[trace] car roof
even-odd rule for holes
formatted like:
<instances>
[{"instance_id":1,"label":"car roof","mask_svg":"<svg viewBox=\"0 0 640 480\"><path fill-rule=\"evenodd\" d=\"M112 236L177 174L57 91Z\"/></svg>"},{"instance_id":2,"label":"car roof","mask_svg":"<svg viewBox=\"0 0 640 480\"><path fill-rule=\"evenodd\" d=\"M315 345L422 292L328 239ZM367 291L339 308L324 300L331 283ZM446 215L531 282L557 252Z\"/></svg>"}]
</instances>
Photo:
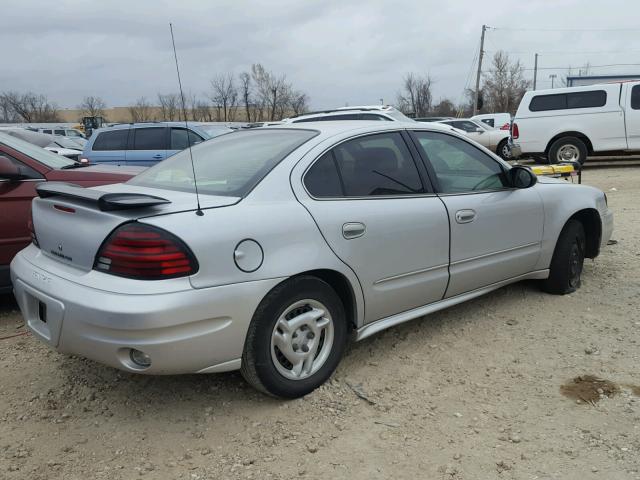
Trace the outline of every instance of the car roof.
<instances>
[{"instance_id":1,"label":"car roof","mask_svg":"<svg viewBox=\"0 0 640 480\"><path fill-rule=\"evenodd\" d=\"M383 131L387 130L392 131L406 129L428 131L435 131L451 133L461 136L460 131L448 125L435 123L404 122L398 121L392 122L370 121L343 121L337 120L332 122L322 121L314 122L288 123L280 125L261 127L259 129L289 129L312 130L319 131L322 137L328 137L339 134L352 132L356 133L360 132L365 133L368 131L375 132Z\"/></svg>"}]
</instances>

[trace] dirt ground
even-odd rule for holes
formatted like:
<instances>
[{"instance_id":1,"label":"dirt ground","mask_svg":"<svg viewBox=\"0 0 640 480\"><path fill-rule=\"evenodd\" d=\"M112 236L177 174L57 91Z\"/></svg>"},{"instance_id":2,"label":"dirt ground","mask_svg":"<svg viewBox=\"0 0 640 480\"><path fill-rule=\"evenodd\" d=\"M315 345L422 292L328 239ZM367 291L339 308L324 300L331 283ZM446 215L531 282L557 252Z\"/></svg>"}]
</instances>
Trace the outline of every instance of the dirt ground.
<instances>
[{"instance_id":1,"label":"dirt ground","mask_svg":"<svg viewBox=\"0 0 640 480\"><path fill-rule=\"evenodd\" d=\"M278 401L253 391L238 374L149 377L127 374L89 361L52 352L28 334L0 340L0 479L117 479L336 478L365 479L410 478L433 479L640 479L640 228L640 168L607 168L585 170L584 182L604 189L616 216L615 245L607 246L595 262L586 261L582 289L569 296L551 296L540 292L534 282L517 283L470 302L387 331L352 346L330 382L305 398L293 401ZM0 338L24 332L23 322L10 296L0 297Z\"/></svg>"}]
</instances>

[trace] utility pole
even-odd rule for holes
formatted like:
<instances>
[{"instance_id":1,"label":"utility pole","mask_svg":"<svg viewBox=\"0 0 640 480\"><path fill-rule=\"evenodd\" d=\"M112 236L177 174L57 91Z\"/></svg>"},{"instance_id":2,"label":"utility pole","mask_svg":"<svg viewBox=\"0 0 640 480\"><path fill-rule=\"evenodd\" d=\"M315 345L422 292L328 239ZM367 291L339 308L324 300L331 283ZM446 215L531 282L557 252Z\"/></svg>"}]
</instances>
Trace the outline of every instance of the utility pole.
<instances>
[{"instance_id":1,"label":"utility pole","mask_svg":"<svg viewBox=\"0 0 640 480\"><path fill-rule=\"evenodd\" d=\"M538 53L535 53L534 71L533 86L533 90L536 90L537 79L538 59Z\"/></svg>"},{"instance_id":2,"label":"utility pole","mask_svg":"<svg viewBox=\"0 0 640 480\"><path fill-rule=\"evenodd\" d=\"M477 77L476 76L475 93L473 115L476 115L478 112L478 102L479 96L480 80L482 63L484 52L484 44L485 34L487 26L483 24L482 29L480 47L478 62Z\"/></svg>"},{"instance_id":3,"label":"utility pole","mask_svg":"<svg viewBox=\"0 0 640 480\"><path fill-rule=\"evenodd\" d=\"M554 86L554 79L558 76L555 74L550 74L549 77L551 80L551 87L553 90Z\"/></svg>"}]
</instances>

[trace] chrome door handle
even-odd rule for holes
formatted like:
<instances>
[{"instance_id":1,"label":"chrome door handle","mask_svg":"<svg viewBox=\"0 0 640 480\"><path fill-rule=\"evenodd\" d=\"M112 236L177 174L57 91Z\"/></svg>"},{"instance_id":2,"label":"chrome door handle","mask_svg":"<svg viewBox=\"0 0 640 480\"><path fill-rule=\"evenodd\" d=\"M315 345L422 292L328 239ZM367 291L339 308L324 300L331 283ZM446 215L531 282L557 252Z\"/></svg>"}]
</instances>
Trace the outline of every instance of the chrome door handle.
<instances>
[{"instance_id":1,"label":"chrome door handle","mask_svg":"<svg viewBox=\"0 0 640 480\"><path fill-rule=\"evenodd\" d=\"M456 222L461 224L468 223L472 222L475 218L477 213L473 210L469 209L463 209L465 210L460 210L456 212L455 217Z\"/></svg>"},{"instance_id":2,"label":"chrome door handle","mask_svg":"<svg viewBox=\"0 0 640 480\"><path fill-rule=\"evenodd\" d=\"M352 239L360 237L364 235L366 231L366 227L363 223L357 222L350 222L344 224L342 228L342 234L345 239Z\"/></svg>"},{"instance_id":3,"label":"chrome door handle","mask_svg":"<svg viewBox=\"0 0 640 480\"><path fill-rule=\"evenodd\" d=\"M157 154L152 157L155 159L161 159L163 156L161 154Z\"/></svg>"}]
</instances>

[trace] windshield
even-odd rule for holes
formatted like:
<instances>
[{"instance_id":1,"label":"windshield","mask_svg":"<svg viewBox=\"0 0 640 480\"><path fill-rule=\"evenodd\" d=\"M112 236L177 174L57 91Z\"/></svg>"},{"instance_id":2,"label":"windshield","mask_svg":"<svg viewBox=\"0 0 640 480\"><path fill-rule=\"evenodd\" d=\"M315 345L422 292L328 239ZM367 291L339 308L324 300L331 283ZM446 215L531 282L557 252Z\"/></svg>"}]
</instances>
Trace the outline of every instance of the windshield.
<instances>
[{"instance_id":1,"label":"windshield","mask_svg":"<svg viewBox=\"0 0 640 480\"><path fill-rule=\"evenodd\" d=\"M48 151L42 148L17 138L0 132L0 143L1 143L28 156L52 169L59 169L67 165L75 163L74 161Z\"/></svg>"},{"instance_id":2,"label":"windshield","mask_svg":"<svg viewBox=\"0 0 640 480\"><path fill-rule=\"evenodd\" d=\"M244 196L256 185L283 159L293 151L316 135L318 131L295 129L266 129L262 130L240 131L220 136L195 146L191 150L193 157L193 170L191 163L189 150L182 151L131 179L128 184L162 189L195 192L193 184L193 171L195 170L199 193L226 196Z\"/></svg>"}]
</instances>

